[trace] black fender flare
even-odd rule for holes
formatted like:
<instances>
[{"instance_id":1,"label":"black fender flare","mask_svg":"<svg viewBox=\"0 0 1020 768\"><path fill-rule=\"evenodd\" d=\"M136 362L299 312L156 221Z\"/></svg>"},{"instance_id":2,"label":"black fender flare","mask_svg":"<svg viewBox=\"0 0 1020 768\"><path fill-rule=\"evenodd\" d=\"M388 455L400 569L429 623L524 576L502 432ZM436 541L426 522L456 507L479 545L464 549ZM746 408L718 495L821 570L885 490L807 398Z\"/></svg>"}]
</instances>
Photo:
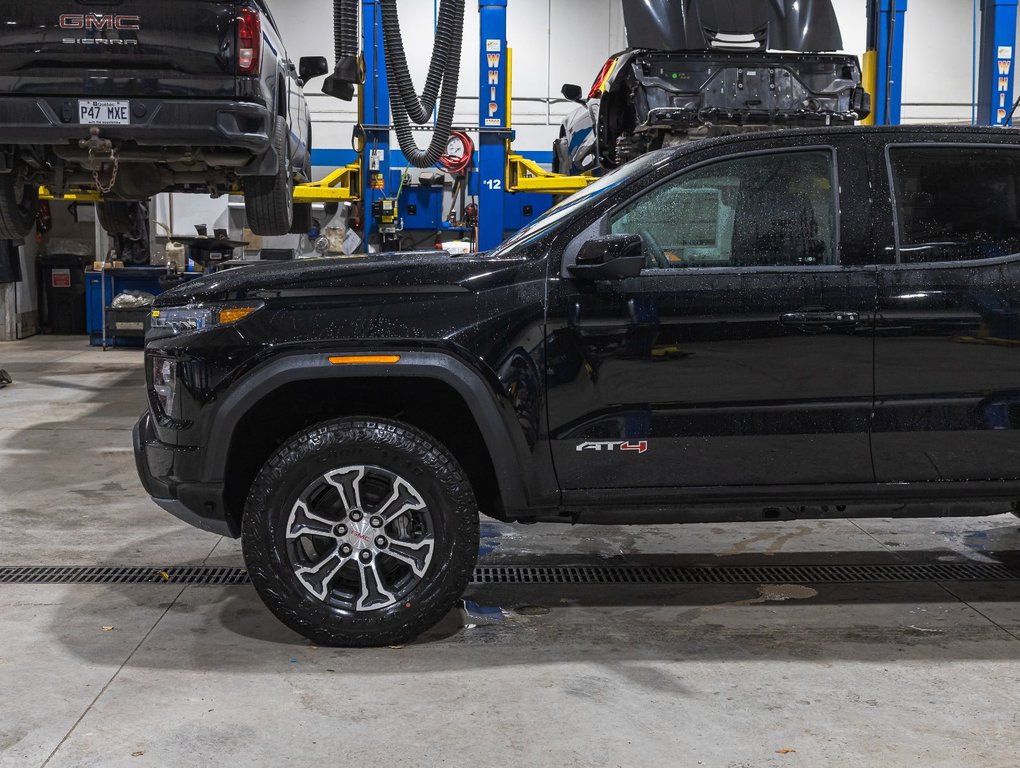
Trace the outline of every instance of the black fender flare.
<instances>
[{"instance_id":1,"label":"black fender flare","mask_svg":"<svg viewBox=\"0 0 1020 768\"><path fill-rule=\"evenodd\" d=\"M285 385L310 380L402 377L437 380L451 387L463 398L477 425L491 457L504 509L526 509L537 503L544 506L555 502L559 489L538 487L539 498L529 491L528 479L545 475L535 464L541 451L528 448L509 402L501 396L501 385L494 374L489 382L483 373L450 353L433 351L401 351L387 348L374 353L362 349L346 354L367 355L400 355L398 363L334 365L329 358L346 353L341 350L313 353L282 353L262 363L244 375L218 405L211 429L204 465L203 483L223 484L235 431L242 418L263 398Z\"/></svg>"}]
</instances>

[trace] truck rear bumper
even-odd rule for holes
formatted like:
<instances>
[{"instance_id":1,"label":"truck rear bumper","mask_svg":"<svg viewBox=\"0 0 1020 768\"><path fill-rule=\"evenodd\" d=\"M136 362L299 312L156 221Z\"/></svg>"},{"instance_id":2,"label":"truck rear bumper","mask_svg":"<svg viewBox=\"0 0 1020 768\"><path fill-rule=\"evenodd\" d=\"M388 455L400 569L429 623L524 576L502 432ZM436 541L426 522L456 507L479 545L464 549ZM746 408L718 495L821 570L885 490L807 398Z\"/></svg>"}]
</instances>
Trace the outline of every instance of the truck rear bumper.
<instances>
[{"instance_id":1,"label":"truck rear bumper","mask_svg":"<svg viewBox=\"0 0 1020 768\"><path fill-rule=\"evenodd\" d=\"M116 142L132 142L140 146L185 147L224 147L249 150L253 155L262 155L268 150L276 116L267 107L253 103L218 100L182 100L123 98L103 98L108 101L130 101L131 125L99 126L101 135ZM78 98L9 96L0 96L0 145L57 145L88 138L91 126L78 121Z\"/></svg>"},{"instance_id":2,"label":"truck rear bumper","mask_svg":"<svg viewBox=\"0 0 1020 768\"><path fill-rule=\"evenodd\" d=\"M161 442L155 434L150 413L146 412L136 424L133 431L133 444L137 470L143 486L154 502L166 511L193 526L223 536L235 538L240 534L226 514L222 486L190 482L176 476L179 454L183 451L195 452L193 448L181 449Z\"/></svg>"}]
</instances>

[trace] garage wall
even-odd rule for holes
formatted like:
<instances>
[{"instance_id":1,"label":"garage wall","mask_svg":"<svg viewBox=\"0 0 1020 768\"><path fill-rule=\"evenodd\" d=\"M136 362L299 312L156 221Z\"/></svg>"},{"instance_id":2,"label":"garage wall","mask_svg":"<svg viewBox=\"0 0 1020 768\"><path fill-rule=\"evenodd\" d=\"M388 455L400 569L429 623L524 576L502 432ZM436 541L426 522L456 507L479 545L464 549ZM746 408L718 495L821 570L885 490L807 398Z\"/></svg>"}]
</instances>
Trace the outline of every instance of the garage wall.
<instances>
[{"instance_id":1,"label":"garage wall","mask_svg":"<svg viewBox=\"0 0 1020 768\"><path fill-rule=\"evenodd\" d=\"M972 0L925 0L913 3L908 11L905 32L905 56L903 82L903 122L971 122L975 55L974 46L974 5Z\"/></svg>"}]
</instances>

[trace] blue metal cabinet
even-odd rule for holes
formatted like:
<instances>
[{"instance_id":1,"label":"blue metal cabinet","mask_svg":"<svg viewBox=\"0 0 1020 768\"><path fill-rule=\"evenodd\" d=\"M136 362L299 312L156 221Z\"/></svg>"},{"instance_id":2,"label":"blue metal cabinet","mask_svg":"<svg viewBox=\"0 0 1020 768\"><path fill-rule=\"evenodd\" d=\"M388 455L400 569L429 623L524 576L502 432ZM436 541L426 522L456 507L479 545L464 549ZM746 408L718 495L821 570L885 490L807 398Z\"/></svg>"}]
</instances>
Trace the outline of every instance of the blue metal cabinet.
<instances>
[{"instance_id":1,"label":"blue metal cabinet","mask_svg":"<svg viewBox=\"0 0 1020 768\"><path fill-rule=\"evenodd\" d=\"M140 291L158 295L163 292L159 280L167 273L164 267L128 267L120 269L108 269L103 272L88 271L85 275L86 285L86 329L92 346L103 346L103 313L111 304L116 295L129 291ZM115 346L141 346L143 340L120 337L115 340ZM184 273L181 277L186 281L202 277L201 273ZM105 307L103 300L103 291L102 282L105 277Z\"/></svg>"}]
</instances>

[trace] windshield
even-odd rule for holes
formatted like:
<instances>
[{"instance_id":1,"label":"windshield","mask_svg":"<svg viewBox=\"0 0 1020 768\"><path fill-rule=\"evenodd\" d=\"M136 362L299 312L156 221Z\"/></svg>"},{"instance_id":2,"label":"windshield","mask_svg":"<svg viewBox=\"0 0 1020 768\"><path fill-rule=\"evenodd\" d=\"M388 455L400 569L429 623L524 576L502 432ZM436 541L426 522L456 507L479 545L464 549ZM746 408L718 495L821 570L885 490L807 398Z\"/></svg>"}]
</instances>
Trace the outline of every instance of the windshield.
<instances>
[{"instance_id":1,"label":"windshield","mask_svg":"<svg viewBox=\"0 0 1020 768\"><path fill-rule=\"evenodd\" d=\"M629 163L615 169L599 179L585 189L565 199L505 242L489 255L493 257L505 256L518 249L526 247L556 231L581 210L597 203L618 188L627 184L633 179L650 173L673 155L672 150L659 150L644 155Z\"/></svg>"}]
</instances>

